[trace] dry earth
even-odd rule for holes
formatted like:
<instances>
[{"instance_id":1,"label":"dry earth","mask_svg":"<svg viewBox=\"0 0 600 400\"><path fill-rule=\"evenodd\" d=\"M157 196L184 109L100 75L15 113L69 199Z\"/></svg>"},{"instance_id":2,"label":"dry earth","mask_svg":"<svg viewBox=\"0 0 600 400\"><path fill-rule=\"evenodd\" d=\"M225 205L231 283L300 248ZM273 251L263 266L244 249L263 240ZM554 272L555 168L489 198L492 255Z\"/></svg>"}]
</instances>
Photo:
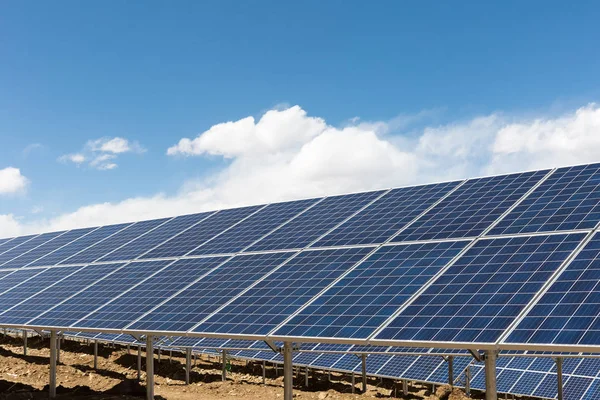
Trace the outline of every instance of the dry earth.
<instances>
[{"instance_id":1,"label":"dry earth","mask_svg":"<svg viewBox=\"0 0 600 400\"><path fill-rule=\"evenodd\" d=\"M191 385L185 385L184 358L174 356L171 361L164 353L159 364L155 358L155 394L157 399L180 400L202 399L206 400L229 399L233 398L251 400L283 399L283 377L275 375L275 369L267 368L266 386L262 384L262 365L240 361L234 361L226 383L221 381L221 367L216 359L210 359L206 356L199 359L191 371ZM93 370L93 347L86 344L74 341L64 341L60 353L60 362L57 369L58 399L106 400L111 399L139 399L145 396L145 375L143 371L141 385L137 383L137 353L133 351L129 355L126 348L99 345L98 370ZM0 342L0 400L46 399L49 376L49 339L29 338L28 356L24 356L21 338L1 337ZM338 374L332 374L331 381L327 381L327 374L319 372L310 377L310 387L304 387L304 376L300 379L294 391L295 398L309 400L343 400L372 398L439 399L459 400L468 398L457 388L452 393L448 386L437 387L435 393L431 393L431 385L410 384L408 397L402 397L400 386L395 391L394 382L389 380L370 379L367 392L363 394L352 394L348 377ZM142 368L145 368L145 353L142 353ZM357 393L360 385L357 379Z\"/></svg>"}]
</instances>

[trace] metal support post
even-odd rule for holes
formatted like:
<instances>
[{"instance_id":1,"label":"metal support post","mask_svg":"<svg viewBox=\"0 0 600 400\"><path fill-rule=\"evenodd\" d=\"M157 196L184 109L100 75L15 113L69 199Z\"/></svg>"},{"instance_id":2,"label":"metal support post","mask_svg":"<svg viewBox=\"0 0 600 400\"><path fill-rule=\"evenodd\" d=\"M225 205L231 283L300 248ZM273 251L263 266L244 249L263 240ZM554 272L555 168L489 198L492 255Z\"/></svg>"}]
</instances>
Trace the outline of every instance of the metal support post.
<instances>
[{"instance_id":1,"label":"metal support post","mask_svg":"<svg viewBox=\"0 0 600 400\"><path fill-rule=\"evenodd\" d=\"M170 350L169 355L169 363L172 363L172 350Z\"/></svg>"},{"instance_id":2,"label":"metal support post","mask_svg":"<svg viewBox=\"0 0 600 400\"><path fill-rule=\"evenodd\" d=\"M557 399L559 400L563 400L563 361L562 357L558 357L555 361L556 361L557 375L557 390L558 394Z\"/></svg>"},{"instance_id":3,"label":"metal support post","mask_svg":"<svg viewBox=\"0 0 600 400\"><path fill-rule=\"evenodd\" d=\"M292 343L288 342L284 342L283 356L284 360L284 400L293 400L293 362L292 364L293 354Z\"/></svg>"},{"instance_id":4,"label":"metal support post","mask_svg":"<svg viewBox=\"0 0 600 400\"><path fill-rule=\"evenodd\" d=\"M361 356L362 364L362 389L363 393L366 393L367 389L367 383L366 364L366 358L367 358L366 354L362 354Z\"/></svg>"},{"instance_id":5,"label":"metal support post","mask_svg":"<svg viewBox=\"0 0 600 400\"><path fill-rule=\"evenodd\" d=\"M452 356L448 356L447 360L448 366L448 385L449 383L450 387L453 387L454 379L454 374L453 365L454 357Z\"/></svg>"},{"instance_id":6,"label":"metal support post","mask_svg":"<svg viewBox=\"0 0 600 400\"><path fill-rule=\"evenodd\" d=\"M50 339L50 366L49 389L49 398L54 399L56 396L56 377L57 355L57 332L52 329Z\"/></svg>"},{"instance_id":7,"label":"metal support post","mask_svg":"<svg viewBox=\"0 0 600 400\"><path fill-rule=\"evenodd\" d=\"M309 369L307 365L305 368L305 386L308 387L309 385Z\"/></svg>"},{"instance_id":8,"label":"metal support post","mask_svg":"<svg viewBox=\"0 0 600 400\"><path fill-rule=\"evenodd\" d=\"M470 365L468 365L465 371L465 393L467 397L470 397L471 387L470 388L471 378L471 372Z\"/></svg>"},{"instance_id":9,"label":"metal support post","mask_svg":"<svg viewBox=\"0 0 600 400\"><path fill-rule=\"evenodd\" d=\"M97 369L97 365L98 351L98 340L95 340L94 343L94 353L93 368L96 369Z\"/></svg>"},{"instance_id":10,"label":"metal support post","mask_svg":"<svg viewBox=\"0 0 600 400\"><path fill-rule=\"evenodd\" d=\"M495 351L491 350L487 350L485 353L485 378L486 384L486 400L497 400L496 374L496 363L497 355Z\"/></svg>"},{"instance_id":11,"label":"metal support post","mask_svg":"<svg viewBox=\"0 0 600 400\"><path fill-rule=\"evenodd\" d=\"M222 381L226 381L227 379L227 369L226 371L227 362L226 358L227 352L226 350L222 350Z\"/></svg>"},{"instance_id":12,"label":"metal support post","mask_svg":"<svg viewBox=\"0 0 600 400\"><path fill-rule=\"evenodd\" d=\"M58 365L60 362L60 356L61 338L59 334L57 337L57 344L56 361Z\"/></svg>"},{"instance_id":13,"label":"metal support post","mask_svg":"<svg viewBox=\"0 0 600 400\"><path fill-rule=\"evenodd\" d=\"M27 330L23 330L23 346L24 356L27 356L27 348L28 334Z\"/></svg>"},{"instance_id":14,"label":"metal support post","mask_svg":"<svg viewBox=\"0 0 600 400\"><path fill-rule=\"evenodd\" d=\"M351 377L351 393L354 394L355 392L355 376L354 372L352 372Z\"/></svg>"},{"instance_id":15,"label":"metal support post","mask_svg":"<svg viewBox=\"0 0 600 400\"><path fill-rule=\"evenodd\" d=\"M405 378L402 382L403 394L404 396L408 396L408 382Z\"/></svg>"},{"instance_id":16,"label":"metal support post","mask_svg":"<svg viewBox=\"0 0 600 400\"><path fill-rule=\"evenodd\" d=\"M191 364L192 350L191 348L187 348L186 351L186 385L189 385L190 383L190 376Z\"/></svg>"},{"instance_id":17,"label":"metal support post","mask_svg":"<svg viewBox=\"0 0 600 400\"><path fill-rule=\"evenodd\" d=\"M141 345L138 345L137 362L137 378L138 382L141 381Z\"/></svg>"},{"instance_id":18,"label":"metal support post","mask_svg":"<svg viewBox=\"0 0 600 400\"><path fill-rule=\"evenodd\" d=\"M130 346L128 343L126 347L127 347L127 354L130 355L131 354L130 350Z\"/></svg>"},{"instance_id":19,"label":"metal support post","mask_svg":"<svg viewBox=\"0 0 600 400\"><path fill-rule=\"evenodd\" d=\"M161 360L161 349L159 349L161 348L157 349L157 354L158 352L157 360L159 364Z\"/></svg>"},{"instance_id":20,"label":"metal support post","mask_svg":"<svg viewBox=\"0 0 600 400\"><path fill-rule=\"evenodd\" d=\"M146 338L146 390L147 394L146 399L149 400L154 400L154 360L153 337L149 334Z\"/></svg>"},{"instance_id":21,"label":"metal support post","mask_svg":"<svg viewBox=\"0 0 600 400\"><path fill-rule=\"evenodd\" d=\"M263 385L267 384L266 383L266 361L263 361L262 366L262 371Z\"/></svg>"},{"instance_id":22,"label":"metal support post","mask_svg":"<svg viewBox=\"0 0 600 400\"><path fill-rule=\"evenodd\" d=\"M193 364L195 368L197 364L197 355L198 354L194 353L193 358Z\"/></svg>"}]
</instances>

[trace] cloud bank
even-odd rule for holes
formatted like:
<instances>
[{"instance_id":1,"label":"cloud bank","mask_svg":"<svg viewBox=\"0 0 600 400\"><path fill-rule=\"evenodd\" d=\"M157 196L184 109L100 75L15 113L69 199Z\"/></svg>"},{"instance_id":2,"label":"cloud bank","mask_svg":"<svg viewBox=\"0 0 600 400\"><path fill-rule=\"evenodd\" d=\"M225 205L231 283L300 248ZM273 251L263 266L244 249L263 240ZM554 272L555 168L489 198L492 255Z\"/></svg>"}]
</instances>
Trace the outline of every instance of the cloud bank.
<instances>
[{"instance_id":1,"label":"cloud bank","mask_svg":"<svg viewBox=\"0 0 600 400\"><path fill-rule=\"evenodd\" d=\"M95 225L197 212L211 209L382 188L590 162L600 161L600 107L591 103L577 110L559 115L534 118L521 118L498 113L442 125L411 128L412 121L422 120L422 116L405 116L388 121L362 121L354 119L342 126L332 126L322 118L311 116L299 106L270 110L258 118L248 117L215 125L193 138L183 138L167 150L168 157L191 157L218 156L229 160L227 167L206 179L184 183L177 194L159 193L150 197L130 198L118 203L106 203L90 205L52 219L21 223L11 215L0 216L0 236ZM121 142L104 141L90 146L108 156L124 153L129 146Z\"/></svg>"},{"instance_id":2,"label":"cloud bank","mask_svg":"<svg viewBox=\"0 0 600 400\"><path fill-rule=\"evenodd\" d=\"M22 175L20 169L12 167L8 167L0 170L0 195L8 195L21 193L25 192L27 186L29 181L26 177ZM0 221L0 231L2 225Z\"/></svg>"}]
</instances>

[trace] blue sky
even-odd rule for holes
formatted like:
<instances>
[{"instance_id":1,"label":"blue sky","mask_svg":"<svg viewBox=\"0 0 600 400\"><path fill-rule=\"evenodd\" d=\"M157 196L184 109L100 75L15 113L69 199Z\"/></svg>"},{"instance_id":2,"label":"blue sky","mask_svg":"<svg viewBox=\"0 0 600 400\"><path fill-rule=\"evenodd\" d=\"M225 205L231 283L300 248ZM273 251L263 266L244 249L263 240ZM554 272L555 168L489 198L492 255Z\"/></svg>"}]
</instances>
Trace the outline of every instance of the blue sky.
<instances>
[{"instance_id":1,"label":"blue sky","mask_svg":"<svg viewBox=\"0 0 600 400\"><path fill-rule=\"evenodd\" d=\"M28 2L9 1L0 3L0 176L10 183L0 184L0 236L42 229L54 229L194 211L199 209L423 182L600 159L596 129L600 124L596 103L600 97L599 6L598 2L395 2L321 1L291 2L184 1ZM122 153L98 150L116 137L127 141ZM81 154L87 161L77 164L66 160L65 156ZM193 146L172 148L183 138L189 138ZM109 164L89 164L103 154ZM114 168L102 171L97 166L110 164ZM251 115L255 124L242 122Z\"/></svg>"}]
</instances>

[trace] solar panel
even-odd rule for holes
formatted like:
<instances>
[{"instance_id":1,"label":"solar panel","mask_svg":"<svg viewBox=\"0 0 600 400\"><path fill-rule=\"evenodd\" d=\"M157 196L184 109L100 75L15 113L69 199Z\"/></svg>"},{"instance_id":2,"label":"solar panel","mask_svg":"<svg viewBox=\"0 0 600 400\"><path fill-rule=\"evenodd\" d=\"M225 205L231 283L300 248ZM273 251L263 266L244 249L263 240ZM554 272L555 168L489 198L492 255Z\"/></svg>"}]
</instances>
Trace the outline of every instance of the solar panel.
<instances>
[{"instance_id":1,"label":"solar panel","mask_svg":"<svg viewBox=\"0 0 600 400\"><path fill-rule=\"evenodd\" d=\"M374 253L290 320L274 332L274 336L349 338L367 338L382 324L397 311L399 307L454 258L470 242L453 242L425 243L407 245L383 246Z\"/></svg>"},{"instance_id":2,"label":"solar panel","mask_svg":"<svg viewBox=\"0 0 600 400\"><path fill-rule=\"evenodd\" d=\"M584 234L561 234L540 236L491 239L478 241L393 320L389 325L376 335L376 340L417 341L494 343L521 312L543 285L556 271L583 239Z\"/></svg>"},{"instance_id":3,"label":"solar panel","mask_svg":"<svg viewBox=\"0 0 600 400\"><path fill-rule=\"evenodd\" d=\"M372 248L348 248L342 249L316 251L312 250L304 251L271 274L266 280L261 281L195 328L193 332L213 332L243 334L265 334L274 328L290 315L372 251Z\"/></svg>"},{"instance_id":4,"label":"solar panel","mask_svg":"<svg viewBox=\"0 0 600 400\"><path fill-rule=\"evenodd\" d=\"M224 304L280 265L295 253L285 252L238 256L229 260L218 269L207 275L163 304L159 307L126 328L133 330L148 330L155 331L184 332L190 329ZM200 259L178 261L190 264L192 268Z\"/></svg>"},{"instance_id":5,"label":"solar panel","mask_svg":"<svg viewBox=\"0 0 600 400\"><path fill-rule=\"evenodd\" d=\"M395 189L387 193L364 210L340 225L313 244L312 247L319 247L383 243L395 234L437 201L454 189L461 182L449 182L432 185L418 186Z\"/></svg>"},{"instance_id":6,"label":"solar panel","mask_svg":"<svg viewBox=\"0 0 600 400\"><path fill-rule=\"evenodd\" d=\"M394 238L393 242L449 238L476 237L482 233L507 210L520 199L542 179L549 171L540 171L483 178L469 180L452 193Z\"/></svg>"},{"instance_id":7,"label":"solar panel","mask_svg":"<svg viewBox=\"0 0 600 400\"><path fill-rule=\"evenodd\" d=\"M6 270L4 271L0 271L0 294L6 290L10 289L17 283L32 275L26 273L24 274L19 271L10 271ZM40 271L35 271L38 272Z\"/></svg>"},{"instance_id":8,"label":"solar panel","mask_svg":"<svg viewBox=\"0 0 600 400\"><path fill-rule=\"evenodd\" d=\"M219 211L191 228L144 255L145 258L179 257L187 254L210 239L244 219L262 208L262 206L249 207L225 210Z\"/></svg>"},{"instance_id":9,"label":"solar panel","mask_svg":"<svg viewBox=\"0 0 600 400\"><path fill-rule=\"evenodd\" d=\"M55 265L67 258L109 237L119 231L130 225L131 224L118 224L98 228L86 235L39 259L29 264L27 267L46 266L50 266Z\"/></svg>"},{"instance_id":10,"label":"solar panel","mask_svg":"<svg viewBox=\"0 0 600 400\"><path fill-rule=\"evenodd\" d=\"M87 228L85 229L76 229L65 233L50 240L44 244L37 247L20 256L13 259L2 265L3 268L19 268L25 266L42 257L87 234L96 228Z\"/></svg>"},{"instance_id":11,"label":"solar panel","mask_svg":"<svg viewBox=\"0 0 600 400\"><path fill-rule=\"evenodd\" d=\"M49 311L27 323L31 326L45 326L68 327L108 302L122 294L153 274L165 267L171 261L145 261L131 263L126 265L121 269L112 274L107 276L102 280L76 295L66 300Z\"/></svg>"},{"instance_id":12,"label":"solar panel","mask_svg":"<svg viewBox=\"0 0 600 400\"><path fill-rule=\"evenodd\" d=\"M72 256L61 262L59 264L71 264L88 263L96 261L106 254L157 227L167 221L169 219L159 219L155 220L145 221L135 223L107 238L89 247L83 251Z\"/></svg>"},{"instance_id":13,"label":"solar panel","mask_svg":"<svg viewBox=\"0 0 600 400\"><path fill-rule=\"evenodd\" d=\"M281 203L271 204L229 230L209 241L193 251L188 255L218 254L223 253L235 253L240 251L249 246L277 227L315 203L319 199L305 200Z\"/></svg>"},{"instance_id":14,"label":"solar panel","mask_svg":"<svg viewBox=\"0 0 600 400\"><path fill-rule=\"evenodd\" d=\"M53 232L39 235L11 249L6 251L0 255L0 268L8 268L3 266L3 264L27 252L32 250L57 236L62 234L65 232Z\"/></svg>"},{"instance_id":15,"label":"solar panel","mask_svg":"<svg viewBox=\"0 0 600 400\"><path fill-rule=\"evenodd\" d=\"M63 300L75 294L96 281L113 272L123 264L108 264L106 265L100 265L88 266L65 278L54 285L38 292L38 293L24 301L15 305L8 310L0 314L0 324L8 325L17 324L24 324L46 311Z\"/></svg>"},{"instance_id":16,"label":"solar panel","mask_svg":"<svg viewBox=\"0 0 600 400\"><path fill-rule=\"evenodd\" d=\"M194 281L225 261L228 257L211 257L195 259L179 260L124 293L120 296L74 324L75 327L82 328L121 329L126 326L178 292L184 285Z\"/></svg>"},{"instance_id":17,"label":"solar panel","mask_svg":"<svg viewBox=\"0 0 600 400\"><path fill-rule=\"evenodd\" d=\"M4 239L0 239L0 254L2 251L4 250L2 250L5 244L13 239L14 238L2 238Z\"/></svg>"},{"instance_id":18,"label":"solar panel","mask_svg":"<svg viewBox=\"0 0 600 400\"><path fill-rule=\"evenodd\" d=\"M296 218L270 234L247 249L249 251L258 251L301 248L306 247L323 235L382 195L386 191L376 191L349 195L330 197L325 199Z\"/></svg>"},{"instance_id":19,"label":"solar panel","mask_svg":"<svg viewBox=\"0 0 600 400\"><path fill-rule=\"evenodd\" d=\"M592 229L600 220L600 163L580 166L561 168L557 170L519 205L506 216L489 232L494 235L581 229Z\"/></svg>"},{"instance_id":20,"label":"solar panel","mask_svg":"<svg viewBox=\"0 0 600 400\"><path fill-rule=\"evenodd\" d=\"M591 240L566 268L522 320L504 342L509 343L516 343L561 344L568 345L583 344L596 345L600 344L600 235L596 233Z\"/></svg>"},{"instance_id":21,"label":"solar panel","mask_svg":"<svg viewBox=\"0 0 600 400\"><path fill-rule=\"evenodd\" d=\"M158 227L144 235L137 238L125 245L101 258L99 261L116 261L136 259L169 239L183 232L213 214L212 212L180 216L173 219Z\"/></svg>"},{"instance_id":22,"label":"solar panel","mask_svg":"<svg viewBox=\"0 0 600 400\"><path fill-rule=\"evenodd\" d=\"M27 236L23 236L14 238L0 246L0 255L1 255L10 250L38 236L39 235L29 235Z\"/></svg>"}]
</instances>

